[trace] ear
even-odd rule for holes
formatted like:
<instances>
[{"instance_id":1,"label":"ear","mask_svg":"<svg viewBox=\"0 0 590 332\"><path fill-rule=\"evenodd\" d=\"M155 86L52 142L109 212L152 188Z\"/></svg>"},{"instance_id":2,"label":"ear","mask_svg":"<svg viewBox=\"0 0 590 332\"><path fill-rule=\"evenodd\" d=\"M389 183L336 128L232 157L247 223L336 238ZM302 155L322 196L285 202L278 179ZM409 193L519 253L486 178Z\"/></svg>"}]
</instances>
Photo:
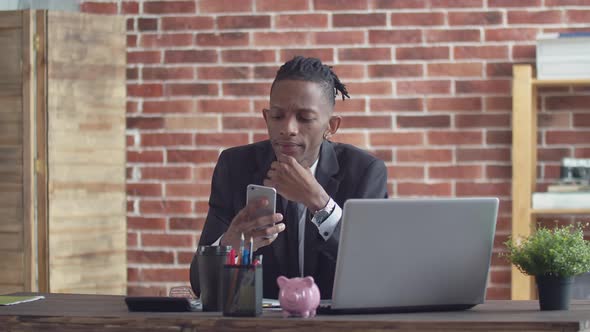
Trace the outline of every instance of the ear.
<instances>
[{"instance_id":1,"label":"ear","mask_svg":"<svg viewBox=\"0 0 590 332\"><path fill-rule=\"evenodd\" d=\"M265 121L267 124L267 118L268 114L266 114L270 111L269 110L265 108L263 109L262 110L262 114Z\"/></svg>"},{"instance_id":2,"label":"ear","mask_svg":"<svg viewBox=\"0 0 590 332\"><path fill-rule=\"evenodd\" d=\"M328 138L336 133L340 126L342 119L342 117L338 116L331 116L328 123L328 128L327 128L325 133L324 134L324 138L328 139Z\"/></svg>"},{"instance_id":3,"label":"ear","mask_svg":"<svg viewBox=\"0 0 590 332\"><path fill-rule=\"evenodd\" d=\"M313 283L314 285L314 281L313 277L309 276L308 276L304 278L303 279L304 285L307 287L312 287Z\"/></svg>"},{"instance_id":4,"label":"ear","mask_svg":"<svg viewBox=\"0 0 590 332\"><path fill-rule=\"evenodd\" d=\"M277 283L279 287L280 288L281 288L286 284L288 280L287 278L283 276L279 276L277 279Z\"/></svg>"}]
</instances>

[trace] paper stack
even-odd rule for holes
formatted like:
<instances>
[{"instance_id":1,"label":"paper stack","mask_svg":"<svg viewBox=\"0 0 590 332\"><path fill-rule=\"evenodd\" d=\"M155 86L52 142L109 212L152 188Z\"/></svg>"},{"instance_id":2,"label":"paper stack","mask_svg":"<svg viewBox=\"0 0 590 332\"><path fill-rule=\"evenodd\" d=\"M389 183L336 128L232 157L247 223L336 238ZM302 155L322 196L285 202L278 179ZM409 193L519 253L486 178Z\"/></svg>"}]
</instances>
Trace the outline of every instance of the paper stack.
<instances>
[{"instance_id":1,"label":"paper stack","mask_svg":"<svg viewBox=\"0 0 590 332\"><path fill-rule=\"evenodd\" d=\"M536 57L537 55L537 79L585 79L590 78L590 31L588 32L560 33L553 33L541 34L537 36Z\"/></svg>"}]
</instances>

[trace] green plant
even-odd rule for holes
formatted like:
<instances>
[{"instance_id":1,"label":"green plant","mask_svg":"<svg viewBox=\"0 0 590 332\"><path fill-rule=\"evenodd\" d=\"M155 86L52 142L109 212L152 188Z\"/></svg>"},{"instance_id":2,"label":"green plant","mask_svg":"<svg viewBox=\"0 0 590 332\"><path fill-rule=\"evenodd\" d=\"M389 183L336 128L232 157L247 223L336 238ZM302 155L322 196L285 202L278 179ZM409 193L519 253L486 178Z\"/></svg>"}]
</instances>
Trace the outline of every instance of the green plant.
<instances>
[{"instance_id":1,"label":"green plant","mask_svg":"<svg viewBox=\"0 0 590 332\"><path fill-rule=\"evenodd\" d=\"M584 241L583 226L580 224L552 228L540 227L533 234L523 239L519 239L516 244L511 237L505 243L509 252L502 254L524 274L536 276L543 275L552 275L562 277L570 277L590 271L590 242L585 240Z\"/></svg>"}]
</instances>

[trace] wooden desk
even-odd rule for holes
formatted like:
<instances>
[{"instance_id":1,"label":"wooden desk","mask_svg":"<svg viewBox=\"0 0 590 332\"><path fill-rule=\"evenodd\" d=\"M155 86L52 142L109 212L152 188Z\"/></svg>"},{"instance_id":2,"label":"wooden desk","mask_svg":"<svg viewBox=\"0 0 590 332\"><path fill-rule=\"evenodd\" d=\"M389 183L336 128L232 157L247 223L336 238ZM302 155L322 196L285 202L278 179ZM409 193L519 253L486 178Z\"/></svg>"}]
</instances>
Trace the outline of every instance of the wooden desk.
<instances>
[{"instance_id":1,"label":"wooden desk","mask_svg":"<svg viewBox=\"0 0 590 332\"><path fill-rule=\"evenodd\" d=\"M310 319L291 318L283 319L279 312L266 312L259 318L232 318L222 317L220 313L128 313L123 296L48 294L44 300L4 307L0 307L0 330L37 331L222 331L309 331L390 331L567 331L583 331L590 330L590 301L574 301L569 311L540 312L536 301L490 301L467 311L428 313L364 315L321 316Z\"/></svg>"}]
</instances>

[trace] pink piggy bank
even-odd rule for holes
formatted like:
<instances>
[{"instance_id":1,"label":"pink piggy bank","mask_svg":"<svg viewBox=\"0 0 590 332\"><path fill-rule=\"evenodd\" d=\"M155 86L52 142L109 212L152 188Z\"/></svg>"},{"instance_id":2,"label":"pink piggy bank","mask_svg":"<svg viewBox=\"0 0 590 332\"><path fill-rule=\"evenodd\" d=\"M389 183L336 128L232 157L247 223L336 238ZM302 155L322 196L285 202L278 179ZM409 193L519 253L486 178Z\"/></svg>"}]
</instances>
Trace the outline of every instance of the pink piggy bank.
<instances>
[{"instance_id":1,"label":"pink piggy bank","mask_svg":"<svg viewBox=\"0 0 590 332\"><path fill-rule=\"evenodd\" d=\"M320 302L320 295L319 290L312 277L310 276L303 278L298 277L289 279L283 276L278 276L277 282L280 289L279 294L279 301L282 309L283 317L294 316L301 316L304 318L316 316L316 309Z\"/></svg>"}]
</instances>

